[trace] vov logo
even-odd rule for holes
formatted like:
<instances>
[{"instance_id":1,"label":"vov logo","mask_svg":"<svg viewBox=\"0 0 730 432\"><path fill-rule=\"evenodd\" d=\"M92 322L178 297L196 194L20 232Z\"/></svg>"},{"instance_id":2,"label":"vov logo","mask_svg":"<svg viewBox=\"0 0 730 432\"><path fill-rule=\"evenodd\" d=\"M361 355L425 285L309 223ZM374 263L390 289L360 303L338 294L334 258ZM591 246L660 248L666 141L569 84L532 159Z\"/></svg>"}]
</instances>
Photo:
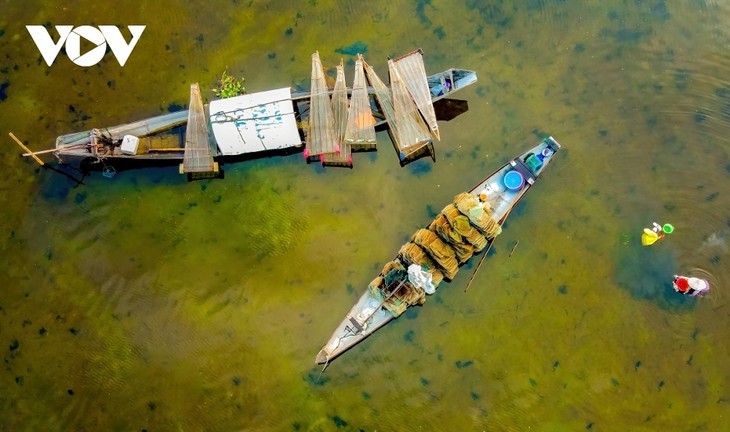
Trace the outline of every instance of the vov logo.
<instances>
[{"instance_id":1,"label":"vov logo","mask_svg":"<svg viewBox=\"0 0 730 432\"><path fill-rule=\"evenodd\" d=\"M107 45L121 66L123 67L147 26L141 25L129 25L128 29L132 36L131 41L127 43L117 26L107 25L101 25L97 27L85 25L74 27L70 25L55 25L59 38L55 43L46 28L41 25L26 25L27 29L49 68L57 57L65 42L66 52L71 61L78 66L87 67L95 65L101 61L106 52ZM96 46L85 53L81 54L81 37Z\"/></svg>"}]
</instances>

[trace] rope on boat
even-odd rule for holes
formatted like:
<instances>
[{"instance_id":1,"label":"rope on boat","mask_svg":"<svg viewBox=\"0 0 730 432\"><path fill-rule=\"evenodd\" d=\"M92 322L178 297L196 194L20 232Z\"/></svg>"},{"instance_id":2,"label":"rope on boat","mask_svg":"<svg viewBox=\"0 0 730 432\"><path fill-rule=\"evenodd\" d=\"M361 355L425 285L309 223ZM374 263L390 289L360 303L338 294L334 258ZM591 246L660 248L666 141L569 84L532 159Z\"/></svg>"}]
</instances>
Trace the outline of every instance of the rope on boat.
<instances>
[{"instance_id":1,"label":"rope on boat","mask_svg":"<svg viewBox=\"0 0 730 432\"><path fill-rule=\"evenodd\" d=\"M108 165L104 162L105 158L103 158L97 157L98 161L102 163L105 166L102 170L102 175L106 178L112 179L116 174L116 170L112 165Z\"/></svg>"}]
</instances>

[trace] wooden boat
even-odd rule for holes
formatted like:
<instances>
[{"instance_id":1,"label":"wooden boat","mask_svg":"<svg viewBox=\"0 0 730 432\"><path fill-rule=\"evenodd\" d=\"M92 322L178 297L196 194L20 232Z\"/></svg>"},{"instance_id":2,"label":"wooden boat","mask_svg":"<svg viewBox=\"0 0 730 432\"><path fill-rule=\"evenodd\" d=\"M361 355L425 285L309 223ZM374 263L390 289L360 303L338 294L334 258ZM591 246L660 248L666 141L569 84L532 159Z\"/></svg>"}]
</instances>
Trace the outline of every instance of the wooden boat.
<instances>
[{"instance_id":1,"label":"wooden boat","mask_svg":"<svg viewBox=\"0 0 730 432\"><path fill-rule=\"evenodd\" d=\"M157 165L181 163L181 173L202 172L204 166L217 170L217 163L283 154L288 154L302 150L308 141L312 100L310 92L292 92L289 87L212 101L208 106L195 101L195 91L191 90L190 109L161 115L130 123L59 136L54 149L35 153L53 153L61 163L78 166L111 168L115 165L145 163ZM436 102L477 81L476 72L453 68L426 78L432 102ZM370 101L374 94L373 87L366 87L367 101L363 102L362 93L356 89L358 95L356 108L371 107L376 128L384 128L390 120L376 103ZM352 150L372 149L374 142L353 141ZM362 136L350 130L346 138L359 140ZM199 125L193 135L187 130L191 124ZM356 77L357 84L362 88L364 82ZM333 91L320 86L317 91ZM352 94L353 89L346 89L348 94ZM187 151L188 163L184 162ZM317 72L321 74L321 63Z\"/></svg>"},{"instance_id":2,"label":"wooden boat","mask_svg":"<svg viewBox=\"0 0 730 432\"><path fill-rule=\"evenodd\" d=\"M458 195L427 227L417 231L410 242L405 244L394 259L386 264L338 326L329 340L316 357L316 363L326 364L358 343L395 318L411 306L423 304L427 295L432 293L443 279L452 280L459 268L475 254L489 247L500 232L502 225L514 207L532 187L560 148L560 144L553 138L549 137L503 166L480 182L470 190Z\"/></svg>"}]
</instances>

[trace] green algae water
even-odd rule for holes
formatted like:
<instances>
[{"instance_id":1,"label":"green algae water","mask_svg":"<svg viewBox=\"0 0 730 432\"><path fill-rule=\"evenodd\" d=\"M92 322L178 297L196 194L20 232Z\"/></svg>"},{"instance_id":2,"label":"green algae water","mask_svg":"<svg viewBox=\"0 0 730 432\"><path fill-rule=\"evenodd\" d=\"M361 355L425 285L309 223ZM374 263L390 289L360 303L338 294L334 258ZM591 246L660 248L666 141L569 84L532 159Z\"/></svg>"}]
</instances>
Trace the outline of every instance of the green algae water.
<instances>
[{"instance_id":1,"label":"green algae water","mask_svg":"<svg viewBox=\"0 0 730 432\"><path fill-rule=\"evenodd\" d=\"M376 2L143 2L123 6L110 2L13 2L0 19L0 191L0 350L3 355L0 430L153 431L411 431L724 430L730 410L729 340L730 134L730 7L714 0L566 2L560 1ZM245 78L248 92L284 87L309 88L310 54L317 50L331 72L342 57L347 64L359 51L383 78L388 58L422 47L428 74L454 66L477 71L479 81L453 97L469 101L469 111L442 124L436 164L425 158L402 168L386 134L380 133L377 153L355 153L353 170L307 165L301 154L224 165L225 179L187 183L174 167L121 171L110 181L96 172L77 187L67 178L23 159L7 134L10 130L36 150L52 147L57 135L141 119L186 105L190 82L211 89L222 70ZM479 255L433 296L334 361L321 376L314 357L370 281L408 238L450 200L549 133L564 146L536 186L514 211L467 293L463 293ZM147 25L146 30L123 68L108 53L98 65L81 69L61 53L51 68L43 62L24 25ZM700 299L677 297L670 287L672 274L695 274L711 281L711 295ZM653 221L672 224L676 231L650 248L640 246L641 231Z\"/></svg>"}]
</instances>

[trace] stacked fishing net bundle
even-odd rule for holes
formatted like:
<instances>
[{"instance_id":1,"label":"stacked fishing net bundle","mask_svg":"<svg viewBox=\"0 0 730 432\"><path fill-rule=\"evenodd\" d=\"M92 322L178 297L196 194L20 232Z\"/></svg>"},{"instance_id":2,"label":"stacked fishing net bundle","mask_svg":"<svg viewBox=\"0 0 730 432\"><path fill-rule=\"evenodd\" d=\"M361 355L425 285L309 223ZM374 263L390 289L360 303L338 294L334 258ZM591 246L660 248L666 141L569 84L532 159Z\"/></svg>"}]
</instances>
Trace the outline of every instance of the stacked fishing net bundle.
<instances>
[{"instance_id":1,"label":"stacked fishing net bundle","mask_svg":"<svg viewBox=\"0 0 730 432\"><path fill-rule=\"evenodd\" d=\"M421 229L416 232L411 241L402 247L399 255L404 262L415 263L429 269L438 269L446 279L452 279L458 271L459 265L464 263L475 253L482 251L488 245L488 240L493 238L501 232L501 227L493 218L488 204L480 202L478 198L471 193L465 192L456 196L453 203L447 205L426 229ZM434 276L434 286L442 281Z\"/></svg>"},{"instance_id":2,"label":"stacked fishing net bundle","mask_svg":"<svg viewBox=\"0 0 730 432\"><path fill-rule=\"evenodd\" d=\"M467 192L456 195L453 203L449 204L436 217L427 228L416 231L411 240L400 248L397 258L385 264L379 276L370 283L369 288L372 294L383 302L383 306L397 317L410 306L416 304L422 304L425 300L425 293L423 289L416 287L408 281L407 267L415 263L431 275L433 285L437 287L444 278L451 280L459 270L459 266L468 260L472 255L485 249L489 241L501 232L501 227L493 218L488 204L480 202L478 198ZM395 289L401 281L404 286Z\"/></svg>"},{"instance_id":3,"label":"stacked fishing net bundle","mask_svg":"<svg viewBox=\"0 0 730 432\"><path fill-rule=\"evenodd\" d=\"M442 241L436 233L427 229L420 229L413 235L413 242L422 248L438 265L447 279L452 279L458 271L459 264L455 257L455 250Z\"/></svg>"},{"instance_id":4,"label":"stacked fishing net bundle","mask_svg":"<svg viewBox=\"0 0 730 432\"><path fill-rule=\"evenodd\" d=\"M399 252L399 258L408 265L417 264L431 274L432 278L432 284L437 287L444 278L444 273L440 270L436 264L422 248L413 242L408 242L402 246Z\"/></svg>"},{"instance_id":5,"label":"stacked fishing net bundle","mask_svg":"<svg viewBox=\"0 0 730 432\"><path fill-rule=\"evenodd\" d=\"M460 212L469 218L470 223L476 227L481 233L489 239L496 237L501 231L501 226L492 218L491 210L488 203L481 203L477 197L470 193L465 192L455 196L454 203Z\"/></svg>"},{"instance_id":6,"label":"stacked fishing net bundle","mask_svg":"<svg viewBox=\"0 0 730 432\"><path fill-rule=\"evenodd\" d=\"M374 279L369 285L370 292L378 299L382 301L383 307L392 313L396 317L403 313L408 307L417 304L423 304L425 301L425 294L424 290L416 287L408 281L408 277L406 267L397 259L384 264L385 265L379 276Z\"/></svg>"},{"instance_id":7,"label":"stacked fishing net bundle","mask_svg":"<svg viewBox=\"0 0 730 432\"><path fill-rule=\"evenodd\" d=\"M401 271L405 271L405 268L401 262L397 260L393 260L386 263L383 269L380 273L368 286L369 290L373 296L381 300L383 299L383 291L385 287L385 277L389 274L397 274L394 272Z\"/></svg>"},{"instance_id":8,"label":"stacked fishing net bundle","mask_svg":"<svg viewBox=\"0 0 730 432\"><path fill-rule=\"evenodd\" d=\"M474 253L482 250L487 244L486 238L470 225L468 218L461 214L452 203L441 211L443 212L436 217L429 227L429 229L435 232L441 239L452 247L460 264L466 262Z\"/></svg>"}]
</instances>

